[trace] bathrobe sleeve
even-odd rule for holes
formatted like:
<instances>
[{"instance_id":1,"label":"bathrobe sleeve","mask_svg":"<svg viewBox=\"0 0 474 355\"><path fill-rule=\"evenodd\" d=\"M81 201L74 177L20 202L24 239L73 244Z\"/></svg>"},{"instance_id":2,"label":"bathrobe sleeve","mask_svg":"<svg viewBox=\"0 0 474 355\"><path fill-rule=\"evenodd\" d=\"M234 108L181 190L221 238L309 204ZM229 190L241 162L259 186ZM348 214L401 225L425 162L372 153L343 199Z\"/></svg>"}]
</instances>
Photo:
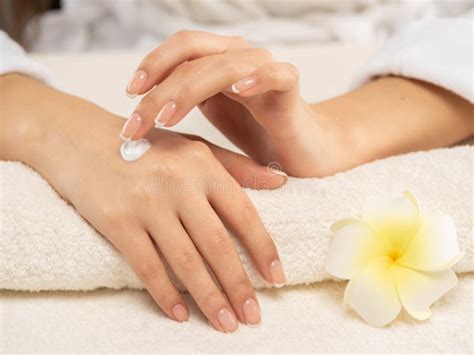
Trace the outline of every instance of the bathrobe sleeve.
<instances>
[{"instance_id":1,"label":"bathrobe sleeve","mask_svg":"<svg viewBox=\"0 0 474 355\"><path fill-rule=\"evenodd\" d=\"M53 85L53 76L46 67L36 62L28 56L20 45L12 40L4 31L0 31L0 75L13 72L22 73L35 78L49 85Z\"/></svg>"},{"instance_id":2,"label":"bathrobe sleeve","mask_svg":"<svg viewBox=\"0 0 474 355\"><path fill-rule=\"evenodd\" d=\"M473 103L474 102L473 83L473 29L474 21L466 18L456 19L438 19L414 23L408 26L389 40L369 61L355 79L353 88L359 86L375 77L387 75L395 75L425 81L447 89Z\"/></svg>"}]
</instances>

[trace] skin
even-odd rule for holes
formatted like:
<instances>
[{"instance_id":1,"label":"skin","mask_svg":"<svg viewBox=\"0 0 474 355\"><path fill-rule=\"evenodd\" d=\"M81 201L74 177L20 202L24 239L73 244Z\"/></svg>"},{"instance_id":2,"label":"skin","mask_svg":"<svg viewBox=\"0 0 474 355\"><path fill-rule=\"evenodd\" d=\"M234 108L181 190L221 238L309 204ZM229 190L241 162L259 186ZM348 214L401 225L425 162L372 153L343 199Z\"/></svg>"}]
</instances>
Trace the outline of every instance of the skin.
<instances>
[{"instance_id":1,"label":"skin","mask_svg":"<svg viewBox=\"0 0 474 355\"><path fill-rule=\"evenodd\" d=\"M140 128L133 134L132 139L141 138L155 125L154 121L163 106L171 100L176 104L176 111L164 125L170 127L179 122L194 106L198 106L206 117L233 142L252 158L263 164L276 163L289 175L304 177L322 177L346 170L366 162L396 154L451 145L474 134L473 105L453 93L424 82L396 77L382 77L346 94L320 103L308 104L299 96L299 77L296 69L292 64L274 62L270 51L252 47L240 37L220 36L204 32L180 31L152 51L142 60L137 69L141 74L139 80L132 80L127 89L130 95L141 94L145 95L134 112L143 119ZM255 80L255 86L237 94L231 91L232 85L249 79Z\"/></svg>"},{"instance_id":2,"label":"skin","mask_svg":"<svg viewBox=\"0 0 474 355\"><path fill-rule=\"evenodd\" d=\"M284 283L284 274L278 281L270 271L271 262L279 259L277 250L252 204L237 181L253 187L278 187L285 181L285 177L272 174L248 158L230 152L193 137L155 129L148 136L153 146L136 162L124 162L119 155L120 140L117 135L124 120L84 100L62 93L21 75L9 74L0 77L2 101L1 159L23 161L44 176L62 197L74 206L82 216L123 253L156 302L170 318L181 321L188 319L188 307L180 293L171 282L164 267L164 259L190 293L199 307L215 328L221 331L231 332L237 329L238 323L229 320L231 316L244 323L258 323L260 316L258 309L248 317L243 308L249 299L258 304L256 296L238 256L233 242L226 228L233 232L250 254L263 278L269 282ZM222 289L221 291L206 269L204 261L208 263ZM173 309L177 304L182 306L179 318L173 314ZM226 325L219 316L223 309L228 311Z\"/></svg>"},{"instance_id":3,"label":"skin","mask_svg":"<svg viewBox=\"0 0 474 355\"><path fill-rule=\"evenodd\" d=\"M285 177L272 174L253 161L204 142L199 138L153 129L155 119L168 101L175 101L176 108L165 126L173 126L197 105L210 121L252 158L263 164L276 163L290 175L306 177L330 175L372 160L415 150L428 149L453 144L474 134L471 104L452 93L423 82L393 77L380 78L342 96L310 105L299 96L298 71L289 63L275 63L269 51L251 48L242 38L218 36L200 32L181 31L149 54L139 66L140 87L128 85L129 95L145 94L135 112L142 118L130 139L138 139L146 135L154 145L138 162L126 163L118 155L120 140L116 137L123 123L121 119L87 102L58 92L20 75L0 76L2 99L1 159L22 161L41 173L64 198L75 206L78 211L125 255L155 300L169 317L173 319L172 307L180 303L187 310L185 302L169 280L157 250L161 252L172 269L190 292L203 312L217 329L224 330L218 318L219 311L225 307L242 322L246 322L243 307L247 300L256 298L224 226L233 231L249 252L262 276L269 282L273 281L268 265L278 257L276 249L251 204L239 187L274 188L285 182ZM255 81L254 87L235 93L231 86L249 78ZM223 288L221 293L203 266L206 260Z\"/></svg>"}]
</instances>

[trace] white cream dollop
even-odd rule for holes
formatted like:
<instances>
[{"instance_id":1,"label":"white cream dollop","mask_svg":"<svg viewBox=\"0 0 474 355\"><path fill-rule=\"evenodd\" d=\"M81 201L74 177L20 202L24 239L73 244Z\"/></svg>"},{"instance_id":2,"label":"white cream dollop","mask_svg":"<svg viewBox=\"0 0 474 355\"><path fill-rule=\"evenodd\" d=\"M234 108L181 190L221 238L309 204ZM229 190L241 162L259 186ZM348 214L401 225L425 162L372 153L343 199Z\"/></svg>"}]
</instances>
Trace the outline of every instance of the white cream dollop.
<instances>
[{"instance_id":1,"label":"white cream dollop","mask_svg":"<svg viewBox=\"0 0 474 355\"><path fill-rule=\"evenodd\" d=\"M133 161L137 160L151 147L151 143L147 139L143 138L135 141L127 141L122 143L120 147L120 151L122 159L126 161Z\"/></svg>"}]
</instances>

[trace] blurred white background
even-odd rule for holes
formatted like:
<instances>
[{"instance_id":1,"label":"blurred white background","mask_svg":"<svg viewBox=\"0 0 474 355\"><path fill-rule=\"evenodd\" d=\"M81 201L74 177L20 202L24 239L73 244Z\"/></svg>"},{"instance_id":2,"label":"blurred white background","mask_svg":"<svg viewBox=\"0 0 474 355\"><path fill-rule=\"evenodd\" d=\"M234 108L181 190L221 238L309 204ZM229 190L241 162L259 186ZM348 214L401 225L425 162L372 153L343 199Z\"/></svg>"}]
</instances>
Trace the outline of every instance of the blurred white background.
<instances>
[{"instance_id":1,"label":"blurred white background","mask_svg":"<svg viewBox=\"0 0 474 355\"><path fill-rule=\"evenodd\" d=\"M66 51L70 52L112 49L137 49L150 48L180 29L198 29L224 34L241 35L256 45L263 46L279 44L292 45L302 44L343 43L379 43L409 22L416 20L436 17L469 16L473 18L473 1L465 0L296 0L61 0L51 1L55 8L35 16L26 23L20 39L28 49L40 52ZM2 22L9 21L8 11L26 1L14 0L2 0Z\"/></svg>"}]
</instances>

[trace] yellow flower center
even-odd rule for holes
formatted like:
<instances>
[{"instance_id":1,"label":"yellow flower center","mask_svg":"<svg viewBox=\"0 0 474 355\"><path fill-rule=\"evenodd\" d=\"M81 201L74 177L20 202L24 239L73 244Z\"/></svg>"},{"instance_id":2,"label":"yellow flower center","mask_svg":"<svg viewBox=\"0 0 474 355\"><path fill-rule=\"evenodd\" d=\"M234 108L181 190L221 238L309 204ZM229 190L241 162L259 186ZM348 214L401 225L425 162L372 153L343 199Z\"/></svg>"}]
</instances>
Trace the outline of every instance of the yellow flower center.
<instances>
[{"instance_id":1,"label":"yellow flower center","mask_svg":"<svg viewBox=\"0 0 474 355\"><path fill-rule=\"evenodd\" d=\"M402 256L403 252L402 248L398 247L392 247L389 251L387 256L394 262L400 257Z\"/></svg>"}]
</instances>

